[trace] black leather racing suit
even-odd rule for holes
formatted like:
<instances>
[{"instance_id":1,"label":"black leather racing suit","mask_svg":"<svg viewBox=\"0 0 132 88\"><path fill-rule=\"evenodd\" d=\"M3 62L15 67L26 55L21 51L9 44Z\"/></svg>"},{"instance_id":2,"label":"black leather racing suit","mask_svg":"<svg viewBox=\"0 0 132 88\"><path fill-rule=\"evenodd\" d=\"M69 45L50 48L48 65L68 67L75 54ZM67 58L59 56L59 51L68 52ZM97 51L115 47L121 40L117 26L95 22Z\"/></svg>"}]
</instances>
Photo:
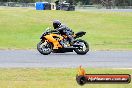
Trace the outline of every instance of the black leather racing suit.
<instances>
[{"instance_id":1,"label":"black leather racing suit","mask_svg":"<svg viewBox=\"0 0 132 88\"><path fill-rule=\"evenodd\" d=\"M59 31L61 35L66 35L70 41L70 44L73 44L74 39L72 35L73 35L74 32L69 28L65 25L61 24L56 30L58 30Z\"/></svg>"}]
</instances>

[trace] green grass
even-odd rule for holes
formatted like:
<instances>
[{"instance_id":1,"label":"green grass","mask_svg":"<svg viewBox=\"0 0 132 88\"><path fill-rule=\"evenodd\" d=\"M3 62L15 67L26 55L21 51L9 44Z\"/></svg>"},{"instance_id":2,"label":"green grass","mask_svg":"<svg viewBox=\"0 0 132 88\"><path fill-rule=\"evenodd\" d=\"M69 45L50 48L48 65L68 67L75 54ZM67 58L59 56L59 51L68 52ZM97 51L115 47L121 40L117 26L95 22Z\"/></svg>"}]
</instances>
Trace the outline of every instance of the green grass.
<instances>
[{"instance_id":1,"label":"green grass","mask_svg":"<svg viewBox=\"0 0 132 88\"><path fill-rule=\"evenodd\" d=\"M83 31L82 30L87 32L87 35L82 38L86 40L89 42L91 50L132 50L132 13L130 12L99 12L91 11L83 12L75 11L71 12L63 11L37 11L33 9L19 8L0 8L0 49L34 49L36 48L36 44L40 41L39 38L43 31L46 27L52 26L52 21L56 19L60 20L61 21L66 24L76 32L81 31Z\"/></svg>"},{"instance_id":2,"label":"green grass","mask_svg":"<svg viewBox=\"0 0 132 88\"><path fill-rule=\"evenodd\" d=\"M78 85L76 82L75 78L77 73L77 69L69 68L56 68L58 69L52 68L36 68L32 69L26 68L18 69L20 68L12 69L0 68L0 88L55 88L53 87L58 88L132 88L132 83L128 84L87 84L83 86ZM108 74L132 74L132 70L128 69L103 69L91 68L87 68L86 71L89 74Z\"/></svg>"}]
</instances>

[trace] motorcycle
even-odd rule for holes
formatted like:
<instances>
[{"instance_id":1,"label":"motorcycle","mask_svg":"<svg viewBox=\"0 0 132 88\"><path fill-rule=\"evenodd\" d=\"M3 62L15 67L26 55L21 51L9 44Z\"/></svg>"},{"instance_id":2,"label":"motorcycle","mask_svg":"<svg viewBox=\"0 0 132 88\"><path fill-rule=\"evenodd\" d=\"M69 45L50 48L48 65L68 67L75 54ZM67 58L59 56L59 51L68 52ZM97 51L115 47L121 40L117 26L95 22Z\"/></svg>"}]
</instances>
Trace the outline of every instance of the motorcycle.
<instances>
[{"instance_id":1,"label":"motorcycle","mask_svg":"<svg viewBox=\"0 0 132 88\"><path fill-rule=\"evenodd\" d=\"M77 54L82 55L86 54L89 50L89 45L86 41L81 39L76 39L80 37L81 37L87 33L82 31L75 34L73 34L73 36L75 40L73 44L71 45L69 40L67 36L65 35L60 35L60 33L56 30L51 30L51 28L47 28L45 32L44 32L40 38L41 40L37 45L37 49L41 54L46 55L50 54L51 52L54 53L60 53L71 52L75 51ZM63 41L64 45L60 44L60 41Z\"/></svg>"}]
</instances>

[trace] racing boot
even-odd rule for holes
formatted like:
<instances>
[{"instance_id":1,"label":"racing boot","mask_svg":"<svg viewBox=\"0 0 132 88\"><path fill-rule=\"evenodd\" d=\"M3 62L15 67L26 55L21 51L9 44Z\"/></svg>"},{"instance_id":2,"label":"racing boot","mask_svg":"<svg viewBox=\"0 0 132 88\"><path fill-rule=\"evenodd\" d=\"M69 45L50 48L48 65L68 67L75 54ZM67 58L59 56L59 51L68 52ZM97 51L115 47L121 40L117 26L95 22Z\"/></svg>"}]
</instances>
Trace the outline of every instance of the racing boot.
<instances>
[{"instance_id":1,"label":"racing boot","mask_svg":"<svg viewBox=\"0 0 132 88\"><path fill-rule=\"evenodd\" d=\"M62 46L63 47L67 47L67 45L65 44L63 40L61 40L60 43Z\"/></svg>"},{"instance_id":2,"label":"racing boot","mask_svg":"<svg viewBox=\"0 0 132 88\"><path fill-rule=\"evenodd\" d=\"M68 38L69 36L70 42L71 47L73 45L75 40L74 39L73 37L69 35Z\"/></svg>"}]
</instances>

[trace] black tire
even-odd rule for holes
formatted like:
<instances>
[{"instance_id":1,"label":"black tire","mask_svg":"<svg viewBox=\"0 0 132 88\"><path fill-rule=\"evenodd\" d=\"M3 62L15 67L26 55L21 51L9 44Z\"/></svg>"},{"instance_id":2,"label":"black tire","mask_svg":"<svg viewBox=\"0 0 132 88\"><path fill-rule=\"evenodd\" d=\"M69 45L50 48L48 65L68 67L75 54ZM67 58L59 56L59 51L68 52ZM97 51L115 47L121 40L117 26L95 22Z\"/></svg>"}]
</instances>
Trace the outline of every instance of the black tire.
<instances>
[{"instance_id":1,"label":"black tire","mask_svg":"<svg viewBox=\"0 0 132 88\"><path fill-rule=\"evenodd\" d=\"M81 47L79 48L74 49L75 52L80 55L85 55L89 50L89 45L86 41L79 39L81 40L77 40L74 42L80 42L85 44L86 49L85 50L81 50Z\"/></svg>"},{"instance_id":2,"label":"black tire","mask_svg":"<svg viewBox=\"0 0 132 88\"><path fill-rule=\"evenodd\" d=\"M45 42L41 41L37 44L37 49L41 54L46 55L50 54L52 51L52 44L48 42L47 43L46 45L41 45ZM47 51L43 50L47 48L48 50Z\"/></svg>"},{"instance_id":3,"label":"black tire","mask_svg":"<svg viewBox=\"0 0 132 88\"><path fill-rule=\"evenodd\" d=\"M86 84L87 80L84 76L76 76L76 80L79 85L83 85Z\"/></svg>"}]
</instances>

